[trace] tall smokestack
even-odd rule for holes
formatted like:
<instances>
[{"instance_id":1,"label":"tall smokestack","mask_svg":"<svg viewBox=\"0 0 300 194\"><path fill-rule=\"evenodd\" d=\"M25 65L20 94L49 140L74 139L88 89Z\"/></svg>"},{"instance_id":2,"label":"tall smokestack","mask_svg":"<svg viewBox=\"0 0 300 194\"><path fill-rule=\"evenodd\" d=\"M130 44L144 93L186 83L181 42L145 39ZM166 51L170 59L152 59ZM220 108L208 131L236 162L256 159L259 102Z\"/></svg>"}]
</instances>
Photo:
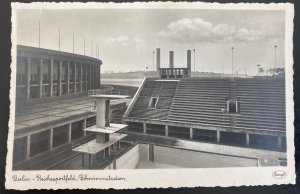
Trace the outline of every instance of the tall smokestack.
<instances>
[{"instance_id":1,"label":"tall smokestack","mask_svg":"<svg viewBox=\"0 0 300 194\"><path fill-rule=\"evenodd\" d=\"M189 77L191 74L191 50L187 50L187 65Z\"/></svg>"},{"instance_id":2,"label":"tall smokestack","mask_svg":"<svg viewBox=\"0 0 300 194\"><path fill-rule=\"evenodd\" d=\"M159 71L160 67L160 48L157 48L156 51L156 61L157 71Z\"/></svg>"},{"instance_id":3,"label":"tall smokestack","mask_svg":"<svg viewBox=\"0 0 300 194\"><path fill-rule=\"evenodd\" d=\"M169 68L174 68L174 51L169 51Z\"/></svg>"}]
</instances>

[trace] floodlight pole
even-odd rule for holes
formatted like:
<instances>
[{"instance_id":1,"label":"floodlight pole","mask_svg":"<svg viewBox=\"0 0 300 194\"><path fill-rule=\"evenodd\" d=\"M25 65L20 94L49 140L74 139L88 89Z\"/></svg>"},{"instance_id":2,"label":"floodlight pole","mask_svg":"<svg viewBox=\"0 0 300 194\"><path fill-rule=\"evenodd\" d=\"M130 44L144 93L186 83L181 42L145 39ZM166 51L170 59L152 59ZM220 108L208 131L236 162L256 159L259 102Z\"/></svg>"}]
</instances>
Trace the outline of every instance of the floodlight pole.
<instances>
[{"instance_id":1,"label":"floodlight pole","mask_svg":"<svg viewBox=\"0 0 300 194\"><path fill-rule=\"evenodd\" d=\"M275 54L275 61L273 75L274 75L276 70L277 64L277 45L274 46Z\"/></svg>"},{"instance_id":2,"label":"floodlight pole","mask_svg":"<svg viewBox=\"0 0 300 194\"><path fill-rule=\"evenodd\" d=\"M232 49L232 75L234 78L234 58L233 60L234 52L234 47L230 48Z\"/></svg>"},{"instance_id":3,"label":"floodlight pole","mask_svg":"<svg viewBox=\"0 0 300 194\"><path fill-rule=\"evenodd\" d=\"M73 54L74 52L74 31L73 33Z\"/></svg>"},{"instance_id":4,"label":"floodlight pole","mask_svg":"<svg viewBox=\"0 0 300 194\"><path fill-rule=\"evenodd\" d=\"M195 53L195 49L193 49L194 59L194 73L195 71L195 60L196 62Z\"/></svg>"},{"instance_id":5,"label":"floodlight pole","mask_svg":"<svg viewBox=\"0 0 300 194\"><path fill-rule=\"evenodd\" d=\"M38 43L39 49L40 47L40 20L38 23L39 28L38 29L39 38Z\"/></svg>"},{"instance_id":6,"label":"floodlight pole","mask_svg":"<svg viewBox=\"0 0 300 194\"><path fill-rule=\"evenodd\" d=\"M59 43L58 48L59 46L59 52L60 50L60 27L59 30L59 40L58 45Z\"/></svg>"}]
</instances>

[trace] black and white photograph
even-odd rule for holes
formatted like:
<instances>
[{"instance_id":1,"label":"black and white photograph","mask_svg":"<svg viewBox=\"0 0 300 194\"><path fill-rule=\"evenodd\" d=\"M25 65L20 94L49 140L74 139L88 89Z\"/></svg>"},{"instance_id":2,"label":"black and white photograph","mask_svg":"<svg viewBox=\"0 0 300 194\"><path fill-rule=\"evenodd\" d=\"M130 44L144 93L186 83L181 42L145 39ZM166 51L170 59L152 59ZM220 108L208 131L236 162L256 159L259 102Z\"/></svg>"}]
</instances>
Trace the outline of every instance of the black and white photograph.
<instances>
[{"instance_id":1,"label":"black and white photograph","mask_svg":"<svg viewBox=\"0 0 300 194\"><path fill-rule=\"evenodd\" d=\"M293 4L232 4L155 2L147 3L131 3L12 3L12 62L11 67L10 112L6 182L6 187L15 189L64 188L128 188L263 185L294 183L294 137L292 36L293 32Z\"/></svg>"}]
</instances>

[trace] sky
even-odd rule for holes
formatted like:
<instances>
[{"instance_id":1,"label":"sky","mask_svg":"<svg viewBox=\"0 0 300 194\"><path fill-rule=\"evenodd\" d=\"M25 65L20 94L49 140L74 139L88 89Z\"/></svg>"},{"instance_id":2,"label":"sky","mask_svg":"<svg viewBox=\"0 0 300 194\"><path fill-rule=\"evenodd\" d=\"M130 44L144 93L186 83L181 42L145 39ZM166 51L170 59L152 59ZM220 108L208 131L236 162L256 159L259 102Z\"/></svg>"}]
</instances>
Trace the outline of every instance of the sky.
<instances>
[{"instance_id":1,"label":"sky","mask_svg":"<svg viewBox=\"0 0 300 194\"><path fill-rule=\"evenodd\" d=\"M60 51L73 52L73 32L74 34L74 53L84 55L84 38L85 40L85 55L96 57L96 44L99 48L99 58L103 61L102 72L112 71L117 72L142 71L153 69L153 52L157 48L161 48L161 67L169 67L169 50L174 51L174 67L186 67L186 51L195 49L195 68L194 64L194 57L192 57L192 70L221 73L232 73L232 47L234 47L233 58L234 70L239 73L253 75L257 74L257 63L266 70L275 67L275 45L277 45L276 54L277 67L284 67L285 12L271 10L230 10L186 9L85 9L73 10L29 9L17 11L17 44L38 47L39 21L40 23L40 44L42 48L58 50L59 46L59 28L60 30Z\"/></svg>"}]
</instances>

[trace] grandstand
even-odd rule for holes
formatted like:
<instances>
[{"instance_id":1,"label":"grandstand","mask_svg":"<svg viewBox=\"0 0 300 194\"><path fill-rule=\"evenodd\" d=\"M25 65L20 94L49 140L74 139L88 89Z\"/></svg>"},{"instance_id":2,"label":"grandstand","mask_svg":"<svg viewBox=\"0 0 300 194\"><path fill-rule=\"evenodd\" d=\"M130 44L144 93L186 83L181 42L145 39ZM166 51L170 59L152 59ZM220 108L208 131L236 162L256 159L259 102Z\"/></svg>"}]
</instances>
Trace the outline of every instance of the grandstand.
<instances>
[{"instance_id":1,"label":"grandstand","mask_svg":"<svg viewBox=\"0 0 300 194\"><path fill-rule=\"evenodd\" d=\"M124 119L129 126L128 131L147 134L151 134L174 137L181 139L189 139L195 141L201 141L221 144L280 151L285 151L286 147L285 130L285 83L283 78L262 78L258 77L254 78L212 78L189 78L175 79L147 78L143 82L131 104L124 115Z\"/></svg>"}]
</instances>

